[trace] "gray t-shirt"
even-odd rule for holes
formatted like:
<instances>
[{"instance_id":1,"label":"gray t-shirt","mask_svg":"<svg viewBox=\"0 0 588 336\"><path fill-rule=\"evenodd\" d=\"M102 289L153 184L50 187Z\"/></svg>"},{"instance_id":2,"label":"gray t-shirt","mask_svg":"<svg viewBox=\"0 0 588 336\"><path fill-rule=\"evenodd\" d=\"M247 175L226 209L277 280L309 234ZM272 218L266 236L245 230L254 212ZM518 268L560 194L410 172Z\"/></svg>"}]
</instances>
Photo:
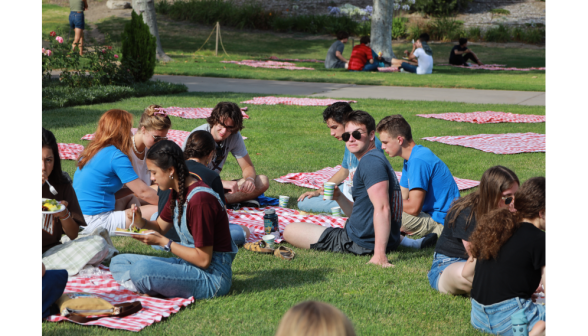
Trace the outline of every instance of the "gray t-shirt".
<instances>
[{"instance_id":1,"label":"gray t-shirt","mask_svg":"<svg viewBox=\"0 0 588 336\"><path fill-rule=\"evenodd\" d=\"M242 158L248 154L244 141L240 132L231 135L226 139L220 143L217 143L217 154L213 160L209 163L208 168L219 173L220 173L225 162L227 157L228 152L231 152L233 156L237 159ZM190 134L196 131L200 130L204 130L210 132L211 126L207 123L192 130ZM189 137L189 135L183 143L182 149L185 150L186 146L186 142ZM222 155L219 155L221 152L222 149Z\"/></svg>"},{"instance_id":2,"label":"gray t-shirt","mask_svg":"<svg viewBox=\"0 0 588 336\"><path fill-rule=\"evenodd\" d=\"M325 64L325 68L334 68L338 67L336 66L338 62L343 63L343 62L339 60L336 56L336 51L338 51L342 54L344 50L344 43L342 43L339 39L332 44L327 53L327 55L324 64Z\"/></svg>"}]
</instances>

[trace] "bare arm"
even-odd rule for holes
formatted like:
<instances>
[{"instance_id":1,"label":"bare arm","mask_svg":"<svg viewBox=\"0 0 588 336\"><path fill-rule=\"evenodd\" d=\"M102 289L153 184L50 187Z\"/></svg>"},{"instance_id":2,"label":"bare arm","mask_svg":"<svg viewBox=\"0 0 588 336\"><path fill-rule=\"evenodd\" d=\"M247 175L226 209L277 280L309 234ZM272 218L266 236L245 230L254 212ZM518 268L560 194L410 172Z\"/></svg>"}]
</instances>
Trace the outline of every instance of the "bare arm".
<instances>
[{"instance_id":1,"label":"bare arm","mask_svg":"<svg viewBox=\"0 0 588 336\"><path fill-rule=\"evenodd\" d=\"M141 179L138 178L130 182L126 183L127 186L136 196L150 204L157 205L159 199L156 191L145 184Z\"/></svg>"},{"instance_id":2,"label":"bare arm","mask_svg":"<svg viewBox=\"0 0 588 336\"><path fill-rule=\"evenodd\" d=\"M462 277L463 277L469 281L472 282L475 274L475 268L477 260L478 259L472 258L474 257L469 257L462 271Z\"/></svg>"},{"instance_id":3,"label":"bare arm","mask_svg":"<svg viewBox=\"0 0 588 336\"><path fill-rule=\"evenodd\" d=\"M344 168L342 168L332 176L328 181L328 182L332 182L338 185L344 181L347 177L349 174L349 170ZM322 187L315 191L306 192L299 197L297 201L301 201L303 200L307 197L309 198L316 197L320 195L324 188Z\"/></svg>"},{"instance_id":4,"label":"bare arm","mask_svg":"<svg viewBox=\"0 0 588 336\"><path fill-rule=\"evenodd\" d=\"M427 192L420 188L416 188L409 191L408 199L403 199L403 211L409 214L414 216L418 216L421 212L424 201Z\"/></svg>"},{"instance_id":5,"label":"bare arm","mask_svg":"<svg viewBox=\"0 0 588 336\"><path fill-rule=\"evenodd\" d=\"M544 265L542 268L542 273L541 284L543 287L543 293L546 294L546 287L545 282L546 278L545 267Z\"/></svg>"},{"instance_id":6,"label":"bare arm","mask_svg":"<svg viewBox=\"0 0 588 336\"><path fill-rule=\"evenodd\" d=\"M378 264L384 267L394 266L388 262L386 254L386 249L390 233L391 213L388 190L390 181L386 180L377 183L373 185L367 190L370 200L374 207L373 223L374 227L375 239L374 254L372 258L369 262L371 263Z\"/></svg>"},{"instance_id":7,"label":"bare arm","mask_svg":"<svg viewBox=\"0 0 588 336\"><path fill-rule=\"evenodd\" d=\"M238 163L242 171L242 175L245 182L241 185L240 190L241 192L248 193L255 191L255 182L256 172L252 162L248 154L243 157L237 160Z\"/></svg>"},{"instance_id":8,"label":"bare arm","mask_svg":"<svg viewBox=\"0 0 588 336\"><path fill-rule=\"evenodd\" d=\"M341 59L341 61L346 63L348 61L343 57L341 52L337 50L335 53L335 55L340 61Z\"/></svg>"},{"instance_id":9,"label":"bare arm","mask_svg":"<svg viewBox=\"0 0 588 336\"><path fill-rule=\"evenodd\" d=\"M403 201L408 199L409 197L409 189L401 186L400 189L401 187L401 192Z\"/></svg>"},{"instance_id":10,"label":"bare arm","mask_svg":"<svg viewBox=\"0 0 588 336\"><path fill-rule=\"evenodd\" d=\"M333 200L335 200L341 208L342 211L349 217L351 216L353 209L353 202L350 201L340 190L337 185L335 185L333 197Z\"/></svg>"}]
</instances>

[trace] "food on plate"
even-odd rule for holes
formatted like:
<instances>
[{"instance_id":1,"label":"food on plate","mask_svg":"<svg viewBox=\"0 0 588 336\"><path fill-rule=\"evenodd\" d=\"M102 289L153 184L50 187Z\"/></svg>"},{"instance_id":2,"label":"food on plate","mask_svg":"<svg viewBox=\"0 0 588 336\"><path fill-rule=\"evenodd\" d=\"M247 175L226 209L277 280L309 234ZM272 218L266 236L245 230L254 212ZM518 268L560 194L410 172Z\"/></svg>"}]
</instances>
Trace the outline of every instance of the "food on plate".
<instances>
[{"instance_id":1,"label":"food on plate","mask_svg":"<svg viewBox=\"0 0 588 336\"><path fill-rule=\"evenodd\" d=\"M45 200L42 200L42 211L54 211L59 210L60 206L60 204L54 199L49 199Z\"/></svg>"},{"instance_id":2,"label":"food on plate","mask_svg":"<svg viewBox=\"0 0 588 336\"><path fill-rule=\"evenodd\" d=\"M132 227L134 228L128 229L124 229L118 228L114 231L122 232L131 233L144 233L148 231L147 229L141 229L135 226Z\"/></svg>"}]
</instances>

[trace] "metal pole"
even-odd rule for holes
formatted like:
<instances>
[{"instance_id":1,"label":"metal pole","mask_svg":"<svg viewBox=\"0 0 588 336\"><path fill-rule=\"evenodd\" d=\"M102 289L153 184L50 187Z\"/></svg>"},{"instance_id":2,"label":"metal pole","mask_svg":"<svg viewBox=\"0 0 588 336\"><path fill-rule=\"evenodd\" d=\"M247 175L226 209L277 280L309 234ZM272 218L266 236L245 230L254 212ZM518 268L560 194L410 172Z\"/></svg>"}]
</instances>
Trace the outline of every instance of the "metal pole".
<instances>
[{"instance_id":1,"label":"metal pole","mask_svg":"<svg viewBox=\"0 0 588 336\"><path fill-rule=\"evenodd\" d=\"M218 56L218 51L219 35L219 31L220 25L218 21L217 20L216 29L216 41L215 52L215 56Z\"/></svg>"}]
</instances>

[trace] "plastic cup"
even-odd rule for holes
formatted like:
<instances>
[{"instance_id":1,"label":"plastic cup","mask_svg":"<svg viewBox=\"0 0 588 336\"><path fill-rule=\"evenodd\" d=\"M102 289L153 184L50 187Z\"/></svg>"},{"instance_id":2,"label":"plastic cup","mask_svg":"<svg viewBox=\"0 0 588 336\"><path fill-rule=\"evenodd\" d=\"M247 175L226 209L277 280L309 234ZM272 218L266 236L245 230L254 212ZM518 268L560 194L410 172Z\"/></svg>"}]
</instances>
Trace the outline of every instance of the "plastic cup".
<instances>
[{"instance_id":1,"label":"plastic cup","mask_svg":"<svg viewBox=\"0 0 588 336\"><path fill-rule=\"evenodd\" d=\"M286 208L288 204L289 200L289 196L285 196L281 195L279 197L279 206L283 208Z\"/></svg>"},{"instance_id":2,"label":"plastic cup","mask_svg":"<svg viewBox=\"0 0 588 336\"><path fill-rule=\"evenodd\" d=\"M335 183L331 182L325 182L324 185L324 192L323 199L326 200L332 200L333 198Z\"/></svg>"},{"instance_id":3,"label":"plastic cup","mask_svg":"<svg viewBox=\"0 0 588 336\"><path fill-rule=\"evenodd\" d=\"M265 242L267 247L273 249L275 245L275 239L274 235L266 235L262 237L263 241Z\"/></svg>"},{"instance_id":4,"label":"plastic cup","mask_svg":"<svg viewBox=\"0 0 588 336\"><path fill-rule=\"evenodd\" d=\"M333 207L332 209L331 207L331 212L332 216L341 217L342 212L340 207Z\"/></svg>"}]
</instances>

